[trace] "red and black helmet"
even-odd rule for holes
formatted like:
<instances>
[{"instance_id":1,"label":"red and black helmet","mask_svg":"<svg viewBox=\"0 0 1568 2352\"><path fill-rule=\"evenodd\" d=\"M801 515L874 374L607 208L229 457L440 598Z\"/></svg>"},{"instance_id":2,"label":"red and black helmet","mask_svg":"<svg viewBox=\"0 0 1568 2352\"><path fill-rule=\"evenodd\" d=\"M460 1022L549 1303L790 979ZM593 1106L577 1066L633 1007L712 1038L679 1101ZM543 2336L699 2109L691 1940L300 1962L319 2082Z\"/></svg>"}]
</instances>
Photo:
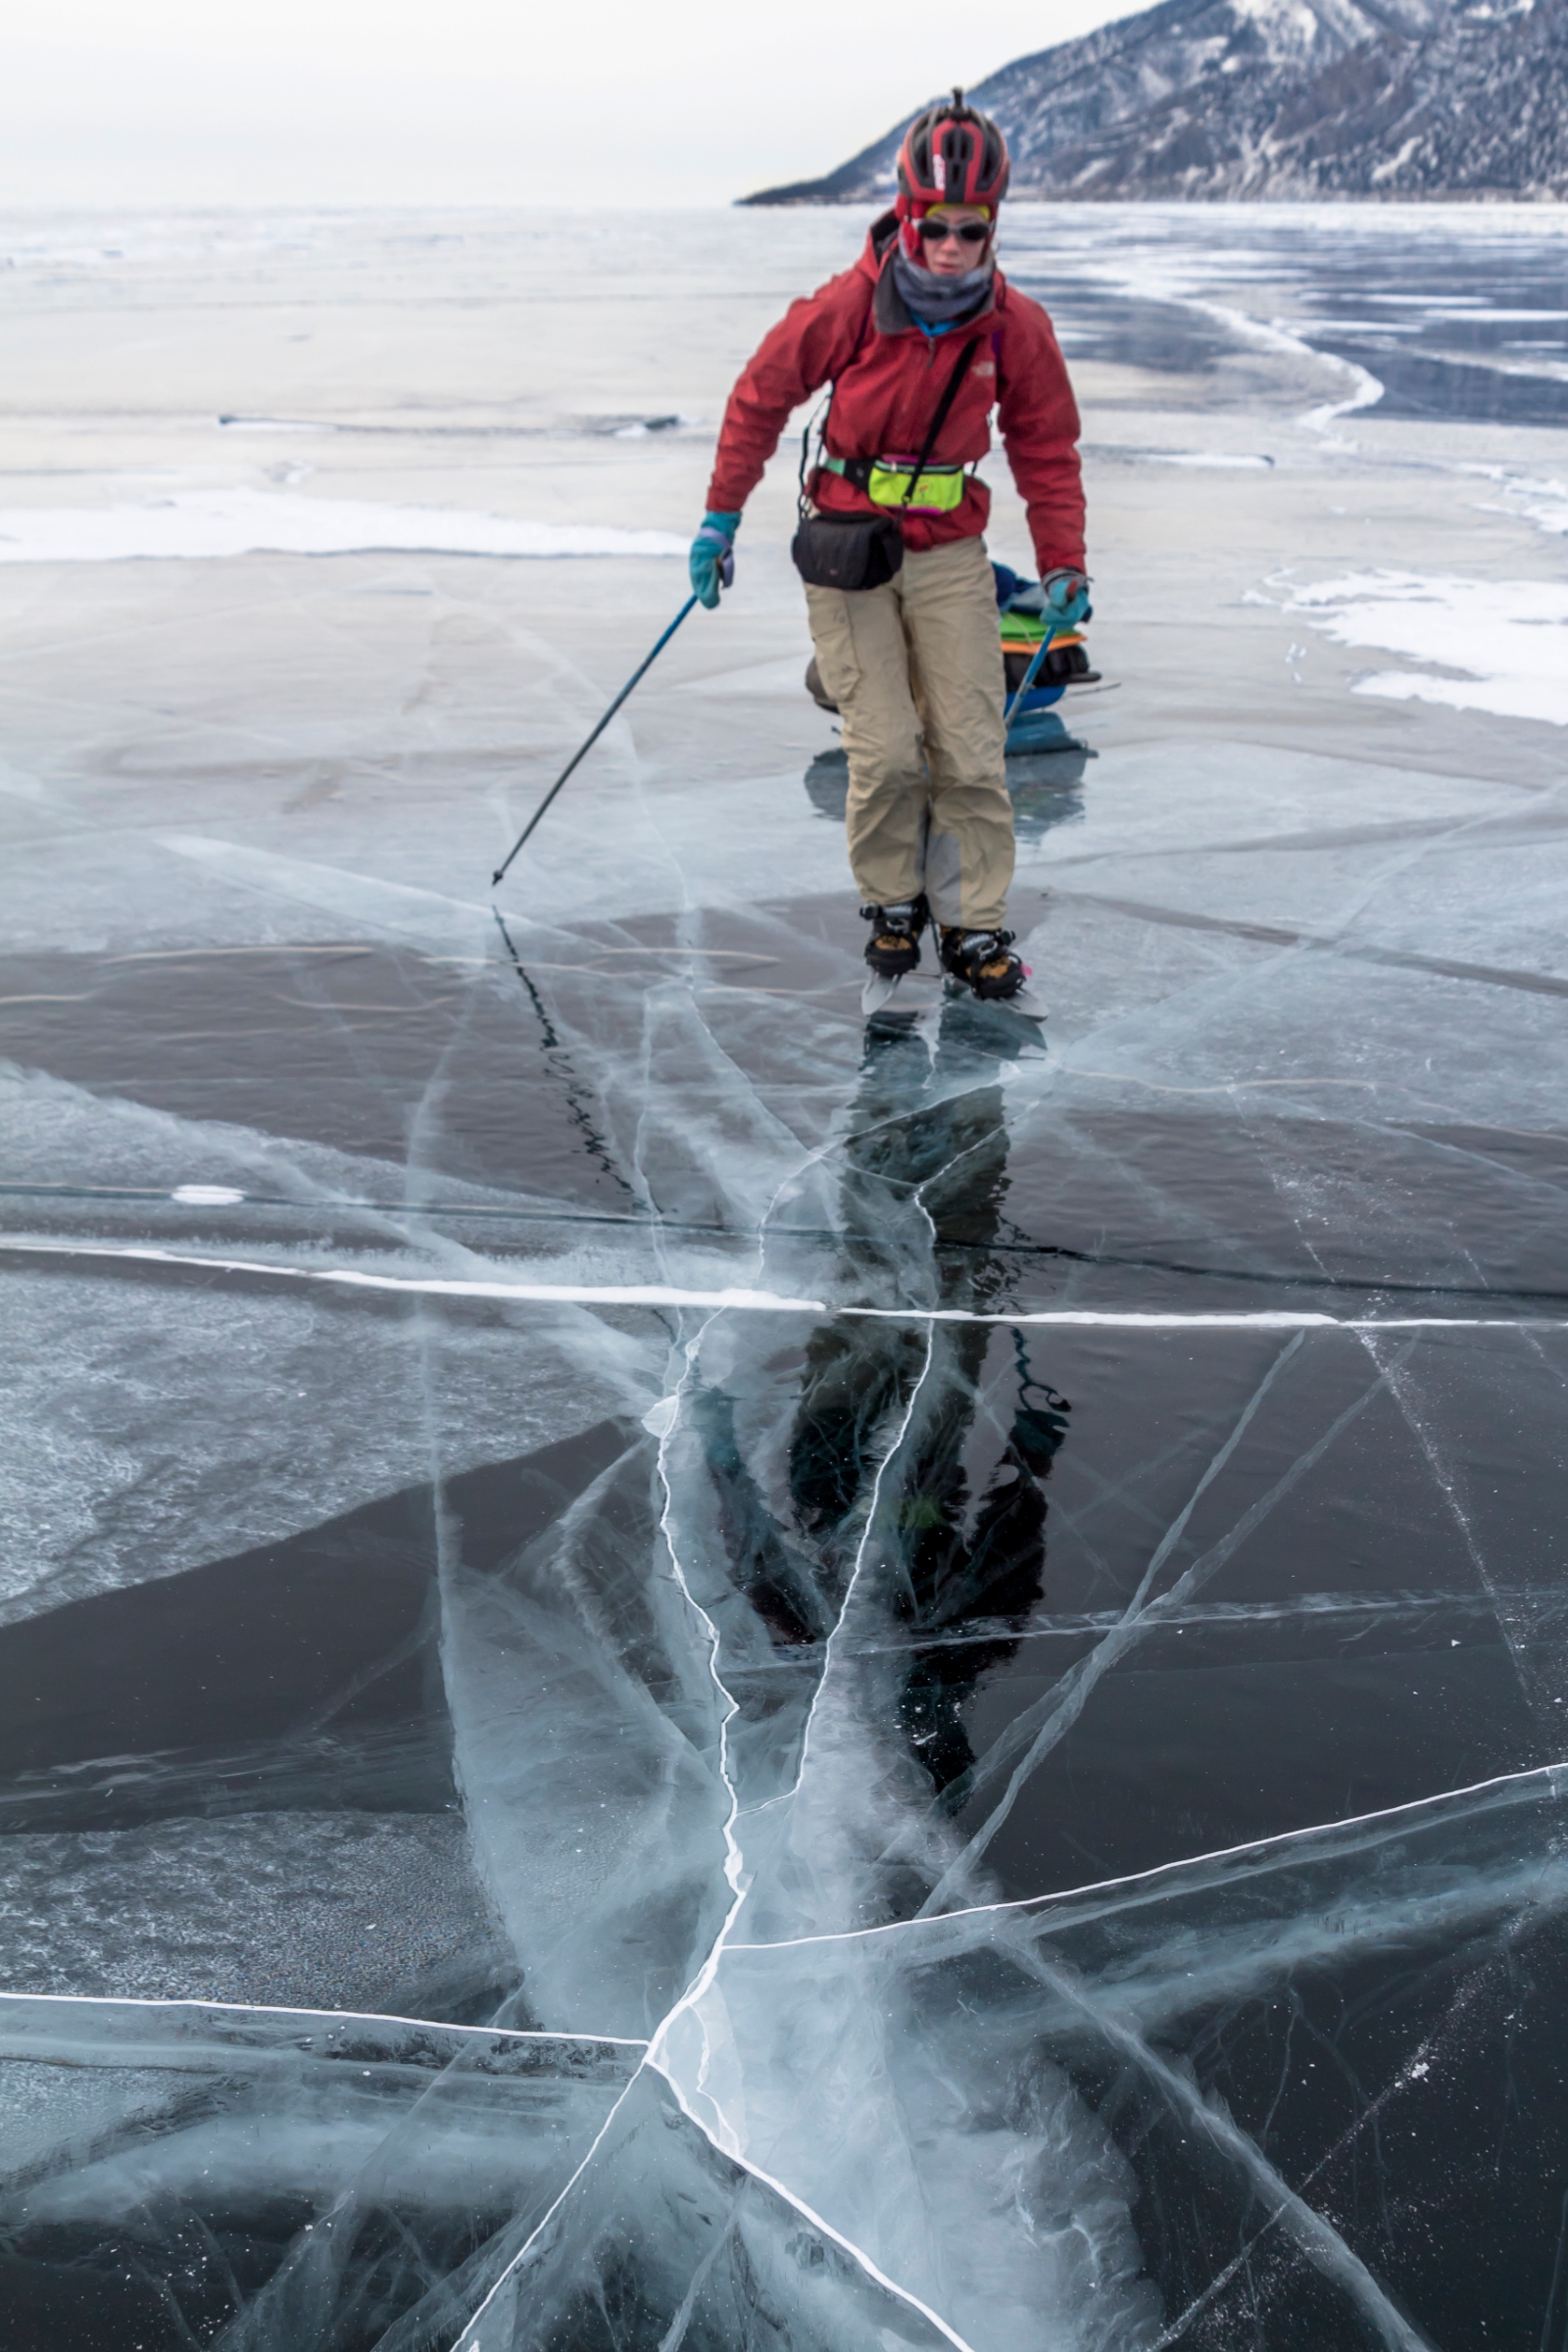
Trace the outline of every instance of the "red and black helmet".
<instances>
[{"instance_id":1,"label":"red and black helmet","mask_svg":"<svg viewBox=\"0 0 1568 2352\"><path fill-rule=\"evenodd\" d=\"M901 146L897 167L901 217L906 219L943 204L997 207L1006 192L1011 165L1004 137L994 121L965 105L961 89L955 88L952 100L933 106L911 123Z\"/></svg>"}]
</instances>

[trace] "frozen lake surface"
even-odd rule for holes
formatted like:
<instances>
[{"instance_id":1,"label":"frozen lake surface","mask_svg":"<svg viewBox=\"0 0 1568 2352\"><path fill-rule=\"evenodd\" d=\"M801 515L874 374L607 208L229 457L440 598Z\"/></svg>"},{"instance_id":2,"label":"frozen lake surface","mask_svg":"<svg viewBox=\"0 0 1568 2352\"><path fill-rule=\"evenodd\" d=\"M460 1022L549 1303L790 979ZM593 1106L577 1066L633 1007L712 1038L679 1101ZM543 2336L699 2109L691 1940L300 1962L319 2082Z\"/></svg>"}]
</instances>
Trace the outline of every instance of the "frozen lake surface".
<instances>
[{"instance_id":1,"label":"frozen lake surface","mask_svg":"<svg viewBox=\"0 0 1568 2352\"><path fill-rule=\"evenodd\" d=\"M1100 686L1066 700L1064 747L1012 761L1022 853L1012 917L1053 1012L1044 1032L911 981L912 1023L865 1031L833 724L806 697L788 447L745 517L734 595L688 623L492 898L488 876L556 771L677 607L725 389L784 301L852 257L864 220L835 211L519 222L492 216L9 220L2 479L5 1549L0 1575L0 2327L8 2352L728 2352L731 2347L1094 2352L1560 2352L1568 2326L1568 214L1560 209L1016 209L1007 265L1056 315L1084 405ZM998 456L993 553L1029 568L1021 512Z\"/></svg>"}]
</instances>

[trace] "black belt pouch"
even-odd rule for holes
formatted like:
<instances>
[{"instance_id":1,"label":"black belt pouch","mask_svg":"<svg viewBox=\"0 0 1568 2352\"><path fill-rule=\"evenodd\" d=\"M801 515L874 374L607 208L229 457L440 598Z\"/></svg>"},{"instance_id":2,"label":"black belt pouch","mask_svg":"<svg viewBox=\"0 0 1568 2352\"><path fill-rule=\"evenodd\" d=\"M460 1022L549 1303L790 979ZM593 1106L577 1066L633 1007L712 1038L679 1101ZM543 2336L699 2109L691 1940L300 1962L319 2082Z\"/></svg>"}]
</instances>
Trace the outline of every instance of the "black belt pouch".
<instances>
[{"instance_id":1,"label":"black belt pouch","mask_svg":"<svg viewBox=\"0 0 1568 2352\"><path fill-rule=\"evenodd\" d=\"M888 583L902 566L905 550L899 523L889 516L840 516L819 514L803 517L790 548L797 568L806 584L848 591L869 590Z\"/></svg>"},{"instance_id":2,"label":"black belt pouch","mask_svg":"<svg viewBox=\"0 0 1568 2352\"><path fill-rule=\"evenodd\" d=\"M801 521L790 550L797 568L806 584L848 591L870 590L888 583L902 567L905 550L899 522L890 515L843 516L806 514L806 438L803 434ZM906 490L906 499L932 458L941 431L978 345L979 337L966 342L952 370Z\"/></svg>"}]
</instances>

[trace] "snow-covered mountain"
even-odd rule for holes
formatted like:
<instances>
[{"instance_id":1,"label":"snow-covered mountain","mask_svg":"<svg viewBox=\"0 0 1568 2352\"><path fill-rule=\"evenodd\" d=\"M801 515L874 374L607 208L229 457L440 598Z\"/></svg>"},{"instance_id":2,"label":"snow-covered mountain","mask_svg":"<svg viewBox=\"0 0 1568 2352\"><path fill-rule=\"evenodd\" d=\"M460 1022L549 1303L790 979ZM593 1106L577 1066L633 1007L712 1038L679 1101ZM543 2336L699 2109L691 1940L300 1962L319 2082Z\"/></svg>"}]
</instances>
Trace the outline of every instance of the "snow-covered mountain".
<instances>
[{"instance_id":1,"label":"snow-covered mountain","mask_svg":"<svg viewBox=\"0 0 1568 2352\"><path fill-rule=\"evenodd\" d=\"M1544 197L1568 195L1568 0L1162 0L1162 4L1010 64L969 94L1003 125L1014 156L1013 193L1071 198ZM746 203L861 202L892 194L901 124L824 178L757 192Z\"/></svg>"}]
</instances>

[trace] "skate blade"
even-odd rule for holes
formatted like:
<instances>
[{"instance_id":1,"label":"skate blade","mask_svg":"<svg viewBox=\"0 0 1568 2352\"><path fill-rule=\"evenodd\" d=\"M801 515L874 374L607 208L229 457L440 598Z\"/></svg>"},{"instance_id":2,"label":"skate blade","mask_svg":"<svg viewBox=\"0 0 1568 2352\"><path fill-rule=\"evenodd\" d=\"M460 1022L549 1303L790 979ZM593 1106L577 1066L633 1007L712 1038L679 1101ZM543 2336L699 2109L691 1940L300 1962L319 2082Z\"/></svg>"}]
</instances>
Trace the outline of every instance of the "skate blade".
<instances>
[{"instance_id":1,"label":"skate blade","mask_svg":"<svg viewBox=\"0 0 1568 2352\"><path fill-rule=\"evenodd\" d=\"M863 981L860 1000L862 1015L868 1017L886 1008L893 1001L900 986L903 975L889 976L868 970Z\"/></svg>"},{"instance_id":2,"label":"skate blade","mask_svg":"<svg viewBox=\"0 0 1568 2352\"><path fill-rule=\"evenodd\" d=\"M1008 998L981 997L964 982L949 974L943 983L947 997L974 1004L988 1011L1016 1014L1028 1020L1044 1020L1049 1014L1049 1005L1028 987L1022 987Z\"/></svg>"}]
</instances>

